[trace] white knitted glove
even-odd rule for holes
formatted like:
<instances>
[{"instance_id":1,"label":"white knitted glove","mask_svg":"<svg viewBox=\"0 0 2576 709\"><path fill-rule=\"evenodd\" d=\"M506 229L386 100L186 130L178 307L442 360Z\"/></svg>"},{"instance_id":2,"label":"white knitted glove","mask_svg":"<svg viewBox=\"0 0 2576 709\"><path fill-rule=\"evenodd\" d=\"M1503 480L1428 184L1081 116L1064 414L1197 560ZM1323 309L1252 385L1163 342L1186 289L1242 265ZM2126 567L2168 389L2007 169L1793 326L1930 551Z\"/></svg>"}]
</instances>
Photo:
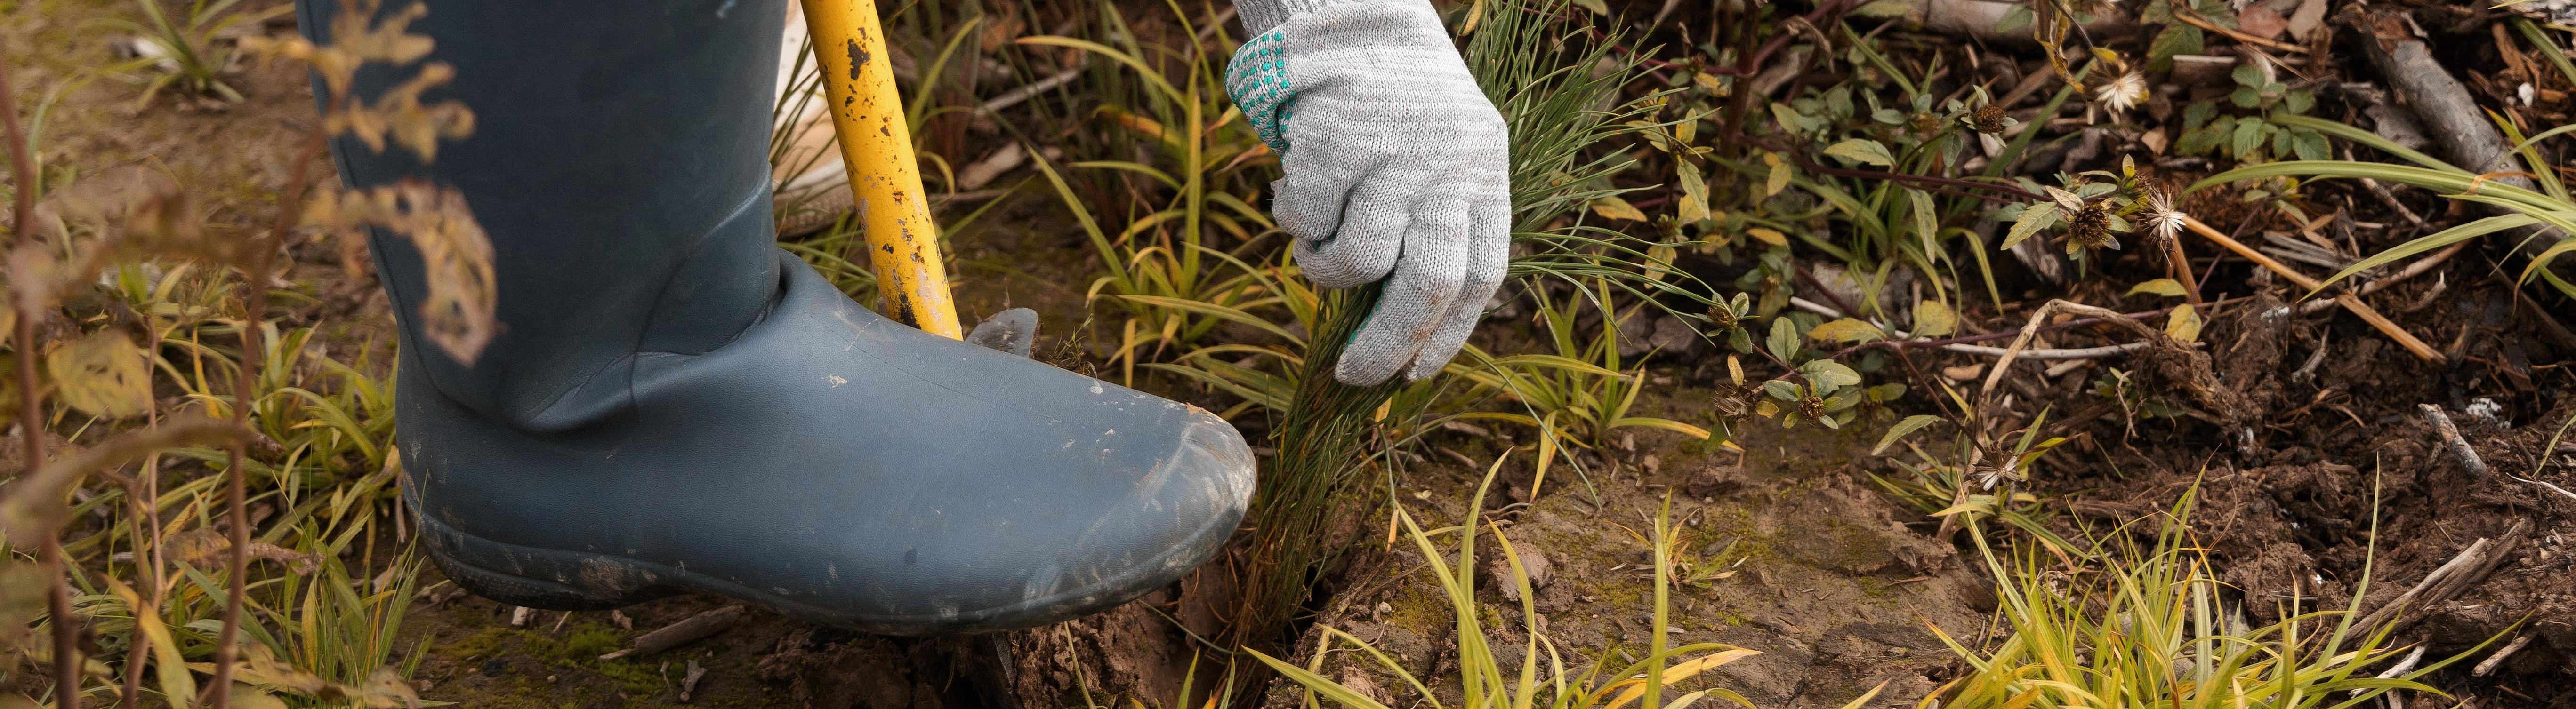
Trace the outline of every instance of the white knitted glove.
<instances>
[{"instance_id":1,"label":"white knitted glove","mask_svg":"<svg viewBox=\"0 0 2576 709\"><path fill-rule=\"evenodd\" d=\"M1286 176L1274 184L1274 214L1294 240L1293 254L1305 275L1320 287L1341 288L1387 280L1380 301L1343 353L1334 375L1344 383L1365 386L1385 381L1401 369L1413 380L1433 375L1460 350L1505 273L1509 253L1511 208L1506 127L1499 113L1481 91L1427 0L1237 0L1238 10L1253 38L1237 51L1226 72L1229 92L1263 140L1280 155Z\"/></svg>"}]
</instances>

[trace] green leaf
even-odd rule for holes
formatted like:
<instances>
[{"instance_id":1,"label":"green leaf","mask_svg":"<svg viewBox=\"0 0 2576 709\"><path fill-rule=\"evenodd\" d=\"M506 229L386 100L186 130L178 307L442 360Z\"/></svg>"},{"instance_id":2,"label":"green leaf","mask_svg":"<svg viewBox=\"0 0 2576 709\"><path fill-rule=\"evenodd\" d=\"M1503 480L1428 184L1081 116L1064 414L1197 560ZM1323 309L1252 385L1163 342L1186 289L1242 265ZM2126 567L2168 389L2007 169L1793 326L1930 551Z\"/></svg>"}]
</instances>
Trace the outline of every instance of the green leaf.
<instances>
[{"instance_id":1,"label":"green leaf","mask_svg":"<svg viewBox=\"0 0 2576 709\"><path fill-rule=\"evenodd\" d=\"M2324 135L2313 130L2301 129L2291 130L2294 151L2301 160L2319 161L2331 159L2330 145Z\"/></svg>"},{"instance_id":2,"label":"green leaf","mask_svg":"<svg viewBox=\"0 0 2576 709\"><path fill-rule=\"evenodd\" d=\"M2008 250L2022 241L2032 237L2055 223L2061 213L2056 204L2043 202L2030 205L2023 210L2008 233L1998 250Z\"/></svg>"},{"instance_id":3,"label":"green leaf","mask_svg":"<svg viewBox=\"0 0 2576 709\"><path fill-rule=\"evenodd\" d=\"M1789 318L1780 317L1774 319L1767 338L1767 347L1771 354L1782 362L1793 362L1800 349L1799 334L1795 325L1791 323Z\"/></svg>"},{"instance_id":4,"label":"green leaf","mask_svg":"<svg viewBox=\"0 0 2576 709\"><path fill-rule=\"evenodd\" d=\"M1820 359L1801 365L1798 370L1804 374L1820 395L1830 390L1859 384L1862 380L1860 375L1848 366L1829 360Z\"/></svg>"},{"instance_id":5,"label":"green leaf","mask_svg":"<svg viewBox=\"0 0 2576 709\"><path fill-rule=\"evenodd\" d=\"M2012 34L2028 29L2034 20L2033 12L2027 4L2016 3L2007 9L2001 19L1996 23L1996 32L2003 34Z\"/></svg>"},{"instance_id":6,"label":"green leaf","mask_svg":"<svg viewBox=\"0 0 2576 709\"><path fill-rule=\"evenodd\" d=\"M2232 79L2242 87L2257 88L2263 85L2265 81L2261 70L2250 63L2239 63L2231 73Z\"/></svg>"},{"instance_id":7,"label":"green leaf","mask_svg":"<svg viewBox=\"0 0 2576 709\"><path fill-rule=\"evenodd\" d=\"M1777 123L1782 130L1792 135L1803 135L1806 121L1804 116L1786 102L1774 102L1770 104L1770 109Z\"/></svg>"},{"instance_id":8,"label":"green leaf","mask_svg":"<svg viewBox=\"0 0 2576 709\"><path fill-rule=\"evenodd\" d=\"M2505 214L2481 219L2412 240L2362 260L2324 280L2323 284L2331 284L2352 275L2416 255L2445 247L2458 242L2492 233L2525 227L2540 223L2540 219L2524 214Z\"/></svg>"},{"instance_id":9,"label":"green leaf","mask_svg":"<svg viewBox=\"0 0 2576 709\"><path fill-rule=\"evenodd\" d=\"M2314 96L2312 92L2304 90L2291 90L2284 95L2283 109L2291 113L2298 114L2306 113L2314 104Z\"/></svg>"},{"instance_id":10,"label":"green leaf","mask_svg":"<svg viewBox=\"0 0 2576 709\"><path fill-rule=\"evenodd\" d=\"M1604 0L1571 0L1572 3L1589 11L1598 16L1609 16L1609 9Z\"/></svg>"},{"instance_id":11,"label":"green leaf","mask_svg":"<svg viewBox=\"0 0 2576 709\"><path fill-rule=\"evenodd\" d=\"M2187 24L2172 24L2163 29L2152 41L2148 54L2150 62L2147 68L2151 71L2171 71L2172 56L2189 54L2196 55L2203 51L2205 39L2203 31L2198 27Z\"/></svg>"},{"instance_id":12,"label":"green leaf","mask_svg":"<svg viewBox=\"0 0 2576 709\"><path fill-rule=\"evenodd\" d=\"M2123 295L2134 295L2142 292L2171 297L2182 297L2188 294L2179 282L2171 278L2160 278L2140 283L2129 290Z\"/></svg>"},{"instance_id":13,"label":"green leaf","mask_svg":"<svg viewBox=\"0 0 2576 709\"><path fill-rule=\"evenodd\" d=\"M1934 242L1939 230L1940 215L1930 194L1918 189L1906 188L1905 191L1914 230L1923 243L1923 249L1926 254L1936 253L1938 249Z\"/></svg>"},{"instance_id":14,"label":"green leaf","mask_svg":"<svg viewBox=\"0 0 2576 709\"><path fill-rule=\"evenodd\" d=\"M2258 120L2237 120L2232 139L2232 152L2240 160L2249 159L2261 146L2264 136L2262 129L2264 124Z\"/></svg>"},{"instance_id":15,"label":"green leaf","mask_svg":"<svg viewBox=\"0 0 2576 709\"><path fill-rule=\"evenodd\" d=\"M1809 339L1826 342L1856 342L1881 339L1886 335L1878 328L1867 322L1854 318L1847 317L1818 325L1807 333Z\"/></svg>"},{"instance_id":16,"label":"green leaf","mask_svg":"<svg viewBox=\"0 0 2576 709\"><path fill-rule=\"evenodd\" d=\"M1919 414L1907 417L1891 427L1870 452L1873 455L1880 455L1894 444L1911 434L1925 427L1946 420L1939 416L1927 414Z\"/></svg>"},{"instance_id":17,"label":"green leaf","mask_svg":"<svg viewBox=\"0 0 2576 709\"><path fill-rule=\"evenodd\" d=\"M1956 329L1957 317L1955 313L1948 305L1936 300L1925 300L1915 303L1912 320L1916 335L1926 337L1939 337L1951 334Z\"/></svg>"},{"instance_id":18,"label":"green leaf","mask_svg":"<svg viewBox=\"0 0 2576 709\"><path fill-rule=\"evenodd\" d=\"M1855 138L1839 142L1825 149L1824 154L1858 163L1864 163L1882 166L1893 166L1896 160L1884 145L1873 140Z\"/></svg>"},{"instance_id":19,"label":"green leaf","mask_svg":"<svg viewBox=\"0 0 2576 709\"><path fill-rule=\"evenodd\" d=\"M1743 328L1738 327L1729 331L1728 336L1728 341L1731 348L1742 354L1750 354L1754 352L1754 347L1749 333Z\"/></svg>"},{"instance_id":20,"label":"green leaf","mask_svg":"<svg viewBox=\"0 0 2576 709\"><path fill-rule=\"evenodd\" d=\"M1683 194L1676 206L1675 219L1684 224L1691 224L1703 221L1709 217L1707 187L1698 167L1687 161L1676 161L1676 177Z\"/></svg>"},{"instance_id":21,"label":"green leaf","mask_svg":"<svg viewBox=\"0 0 2576 709\"><path fill-rule=\"evenodd\" d=\"M1793 401L1799 398L1799 389L1794 383L1781 379L1774 379L1763 382L1763 388L1766 394L1781 401Z\"/></svg>"},{"instance_id":22,"label":"green leaf","mask_svg":"<svg viewBox=\"0 0 2576 709\"><path fill-rule=\"evenodd\" d=\"M1852 14L1861 17L1879 19L1892 19L1906 17L1917 4L1903 0L1876 0L1853 10Z\"/></svg>"}]
</instances>

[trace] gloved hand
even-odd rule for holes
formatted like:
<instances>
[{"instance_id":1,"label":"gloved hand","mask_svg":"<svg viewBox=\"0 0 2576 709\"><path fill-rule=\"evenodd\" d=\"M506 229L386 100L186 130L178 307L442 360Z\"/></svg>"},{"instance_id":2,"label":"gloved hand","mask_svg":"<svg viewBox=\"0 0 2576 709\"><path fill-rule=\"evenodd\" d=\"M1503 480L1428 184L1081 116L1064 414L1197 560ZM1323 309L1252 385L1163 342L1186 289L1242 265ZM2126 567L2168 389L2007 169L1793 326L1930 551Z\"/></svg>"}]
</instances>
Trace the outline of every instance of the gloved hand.
<instances>
[{"instance_id":1,"label":"gloved hand","mask_svg":"<svg viewBox=\"0 0 2576 709\"><path fill-rule=\"evenodd\" d=\"M1510 241L1511 205L1506 127L1499 113L1478 86L1427 0L1238 0L1237 7L1252 39L1238 50L1226 70L1228 91L1264 141L1281 156L1286 177L1274 184L1273 213L1293 239L1293 255L1308 279L1329 289L1387 280L1379 303L1343 352L1334 376L1343 383L1365 386L1384 381L1400 370L1413 380L1433 375L1460 350L1505 273Z\"/></svg>"}]
</instances>

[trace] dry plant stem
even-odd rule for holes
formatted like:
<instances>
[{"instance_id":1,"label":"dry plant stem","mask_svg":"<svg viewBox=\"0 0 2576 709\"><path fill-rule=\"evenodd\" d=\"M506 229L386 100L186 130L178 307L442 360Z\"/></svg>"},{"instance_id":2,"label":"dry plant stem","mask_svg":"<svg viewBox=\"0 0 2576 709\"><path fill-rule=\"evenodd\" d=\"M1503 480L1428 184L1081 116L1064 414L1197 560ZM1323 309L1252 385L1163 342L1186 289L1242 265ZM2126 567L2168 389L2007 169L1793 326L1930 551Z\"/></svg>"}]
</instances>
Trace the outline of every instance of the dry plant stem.
<instances>
[{"instance_id":1,"label":"dry plant stem","mask_svg":"<svg viewBox=\"0 0 2576 709\"><path fill-rule=\"evenodd\" d=\"M233 423L244 430L250 430L250 417L264 356L261 337L273 256L286 235L294 229L315 178L313 167L328 145L318 132L296 156L294 173L283 195L271 230L253 243L243 263L242 295L244 310L241 333L241 362L235 376ZM235 438L228 446L225 495L228 532L226 595L217 644L213 677L206 690L206 704L213 709L228 709L248 570L249 522L246 507L246 437Z\"/></svg>"},{"instance_id":2,"label":"dry plant stem","mask_svg":"<svg viewBox=\"0 0 2576 709\"><path fill-rule=\"evenodd\" d=\"M2433 425L2445 445L2463 467L2479 478L2488 477L2490 469L2462 435L2454 423L2441 408L2433 404L2419 404L2419 408Z\"/></svg>"},{"instance_id":3,"label":"dry plant stem","mask_svg":"<svg viewBox=\"0 0 2576 709\"><path fill-rule=\"evenodd\" d=\"M2167 252L2169 270L2184 292L2189 303L2197 310L2205 308L2196 279L2191 271L2188 253L2183 249L2180 238L2160 238Z\"/></svg>"},{"instance_id":4,"label":"dry plant stem","mask_svg":"<svg viewBox=\"0 0 2576 709\"><path fill-rule=\"evenodd\" d=\"M1920 348L1939 348L1947 351L1986 356L2001 356L2006 349L1968 344L2016 336L2015 331L1934 339L1909 339L1915 335L1877 322L1871 322L1897 338L1856 344L1831 353L1827 358L1836 359L1864 349L1879 348L1896 350ZM2018 358L2041 360L2080 360L2125 354L2146 347L2146 343L2134 342L2101 347L2057 349L2025 349ZM1791 306L1831 318L1845 317L1843 310L1792 296ZM2041 326L2041 333L2100 324L2104 319L2088 317ZM2140 319L2163 316L2171 312L2173 308L2122 314L2127 318ZM2244 299L2236 298L2220 301L2221 305Z\"/></svg>"},{"instance_id":5,"label":"dry plant stem","mask_svg":"<svg viewBox=\"0 0 2576 709\"><path fill-rule=\"evenodd\" d=\"M2311 52L2308 48L2300 45L2285 43L2256 36L2218 25L2190 11L2173 12L2174 17L2207 31L2218 33L2245 44L2264 46L2280 50L2305 54Z\"/></svg>"},{"instance_id":6,"label":"dry plant stem","mask_svg":"<svg viewBox=\"0 0 2576 709\"><path fill-rule=\"evenodd\" d=\"M2000 358L1988 373L1979 395L1981 402L1991 395L2015 360L2022 358L2027 345L2035 336L2049 315L2056 312L2068 312L2092 317L2127 328L2145 337L2145 342L2132 344L2143 347L2169 338L2160 330L2147 326L2121 313L2107 309L2059 299L2054 299L2035 310L2012 343L2001 353Z\"/></svg>"},{"instance_id":7,"label":"dry plant stem","mask_svg":"<svg viewBox=\"0 0 2576 709\"><path fill-rule=\"evenodd\" d=\"M2500 540L2478 539L2466 549L2430 573L2414 587L2362 619L2357 627L2378 629L2410 608L2427 608L2447 600L2484 579L2506 560L2529 530L2529 520L2518 520Z\"/></svg>"},{"instance_id":8,"label":"dry plant stem","mask_svg":"<svg viewBox=\"0 0 2576 709\"><path fill-rule=\"evenodd\" d=\"M2430 256L2413 261L2406 268L2386 277L2373 280L2360 287L2357 292L2361 295L2368 295L2398 284L2432 270L2466 248L2470 242L2464 241L2446 248ZM2317 300L2295 305L2296 312L2301 315L2312 314L2334 306L2337 301ZM2279 310L2264 313L2265 317L2277 317Z\"/></svg>"},{"instance_id":9,"label":"dry plant stem","mask_svg":"<svg viewBox=\"0 0 2576 709\"><path fill-rule=\"evenodd\" d=\"M2444 364L2448 361L2443 355L2383 315L2350 292L2337 293L2334 300L2378 329L2403 347L2423 360L2437 364ZM2320 282L2223 233L2216 231L2195 217L2185 216L2182 222L2189 230L2211 240L2285 278L2302 288L2313 291L2323 287Z\"/></svg>"},{"instance_id":10,"label":"dry plant stem","mask_svg":"<svg viewBox=\"0 0 2576 709\"><path fill-rule=\"evenodd\" d=\"M81 700L77 633L65 579L58 533L40 542L40 560L46 571L48 603L54 649L53 666L58 708L78 709ZM30 244L35 223L34 208L39 184L24 128L20 122L9 75L13 68L0 59L0 128L4 128L13 186L13 240L18 247ZM34 341L36 312L21 306L23 295L13 291L11 305L19 310L13 334L21 407L19 417L24 472L33 472L45 462L42 409L35 393L39 391L34 350L28 345Z\"/></svg>"},{"instance_id":11,"label":"dry plant stem","mask_svg":"<svg viewBox=\"0 0 2576 709\"><path fill-rule=\"evenodd\" d=\"M667 650L714 635L732 626L746 613L743 606L725 606L699 613L673 624L637 637L631 647L598 656L602 662L637 655L648 655Z\"/></svg>"},{"instance_id":12,"label":"dry plant stem","mask_svg":"<svg viewBox=\"0 0 2576 709\"><path fill-rule=\"evenodd\" d=\"M2530 632L2518 636L2504 647L2497 650L2484 660L2475 665L2472 671L2473 676L2481 677L2488 676L2506 660L2529 644L2534 636Z\"/></svg>"}]
</instances>

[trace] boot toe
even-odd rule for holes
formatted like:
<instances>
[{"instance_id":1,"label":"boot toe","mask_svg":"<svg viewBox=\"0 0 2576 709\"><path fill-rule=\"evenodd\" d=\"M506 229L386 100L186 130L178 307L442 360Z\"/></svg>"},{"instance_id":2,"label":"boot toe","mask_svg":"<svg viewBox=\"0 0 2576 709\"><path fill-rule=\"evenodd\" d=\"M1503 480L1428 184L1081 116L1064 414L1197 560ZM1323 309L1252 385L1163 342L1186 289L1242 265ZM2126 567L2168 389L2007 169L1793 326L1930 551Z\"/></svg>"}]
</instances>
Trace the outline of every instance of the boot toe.
<instances>
[{"instance_id":1,"label":"boot toe","mask_svg":"<svg viewBox=\"0 0 2576 709\"><path fill-rule=\"evenodd\" d=\"M1031 627L1101 610L1169 584L1216 553L1240 521L1254 488L1255 457L1234 427L1207 411L889 321L853 303L783 252L788 274L779 301L763 321L720 350L699 356L648 358L629 376L596 388L629 397L563 432L530 432L484 419L433 394L401 398L407 488L442 566L471 589L512 596L520 605L602 607L685 590L731 596L815 620L871 632L918 635Z\"/></svg>"}]
</instances>

